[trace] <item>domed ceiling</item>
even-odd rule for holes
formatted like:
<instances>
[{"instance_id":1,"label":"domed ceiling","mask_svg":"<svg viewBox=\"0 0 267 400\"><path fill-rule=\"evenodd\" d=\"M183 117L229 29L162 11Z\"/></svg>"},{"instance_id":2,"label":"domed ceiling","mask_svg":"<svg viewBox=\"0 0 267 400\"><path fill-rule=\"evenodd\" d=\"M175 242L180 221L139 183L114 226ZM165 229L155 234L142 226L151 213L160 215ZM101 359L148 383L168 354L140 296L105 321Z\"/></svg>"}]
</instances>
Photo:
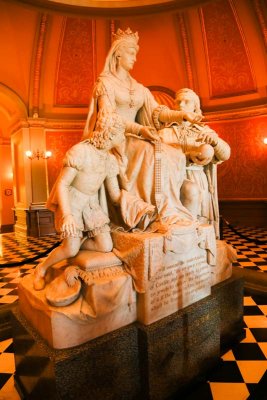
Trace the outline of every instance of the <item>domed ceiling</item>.
<instances>
[{"instance_id":1,"label":"domed ceiling","mask_svg":"<svg viewBox=\"0 0 267 400\"><path fill-rule=\"evenodd\" d=\"M267 62L266 57L267 35L267 9L265 0L226 0L206 1L174 0L114 1L34 0L0 1L0 49L2 61L0 68L1 85L22 103L30 116L37 115L43 118L72 119L85 120L87 112L90 96L95 79L101 71L111 42L111 34L118 28L125 29L129 26L134 31L138 31L140 49L137 62L132 72L133 76L145 85L166 94L173 93L181 87L190 87L200 95L203 111L207 113L242 112L246 110L254 114L266 112L267 94ZM0 106L0 118L5 119L5 101ZM1 126L7 127L12 121L12 109L8 118ZM90 16L92 9L99 14L97 18ZM4 129L1 136L9 136L8 129ZM82 13L77 14L77 10L82 8Z\"/></svg>"},{"instance_id":2,"label":"domed ceiling","mask_svg":"<svg viewBox=\"0 0 267 400\"><path fill-rule=\"evenodd\" d=\"M129 27L139 33L140 48L132 76L153 91L162 103L170 102L175 91L183 87L189 87L199 94L203 112L209 125L231 145L232 158L217 169L222 198L266 198L266 147L262 143L267 131L267 6L265 0L223 0L199 1L183 0L163 1L155 0L134 1L38 0L0 0L0 124L0 144L10 143L10 136L15 130L14 126L20 118L20 128L34 129L39 124L44 128L47 148L55 152L54 158L50 160L49 178L51 182L55 178L64 153L74 142L80 140L88 111L88 107L94 82L102 70L112 37L117 28L125 29Z\"/></svg>"},{"instance_id":3,"label":"domed ceiling","mask_svg":"<svg viewBox=\"0 0 267 400\"><path fill-rule=\"evenodd\" d=\"M107 16L117 16L150 13L165 12L171 10L175 10L190 6L194 6L206 3L212 0L15 0L15 1L33 6L50 10L72 13L80 13L90 15Z\"/></svg>"}]
</instances>

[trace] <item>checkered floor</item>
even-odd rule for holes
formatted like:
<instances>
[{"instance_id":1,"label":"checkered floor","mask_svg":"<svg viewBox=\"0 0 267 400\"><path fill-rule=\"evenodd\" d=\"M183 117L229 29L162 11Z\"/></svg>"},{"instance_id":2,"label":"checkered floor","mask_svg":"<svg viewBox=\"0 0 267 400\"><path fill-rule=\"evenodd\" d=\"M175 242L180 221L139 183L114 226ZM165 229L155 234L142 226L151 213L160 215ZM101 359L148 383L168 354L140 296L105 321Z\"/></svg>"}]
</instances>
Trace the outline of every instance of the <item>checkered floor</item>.
<instances>
[{"instance_id":1,"label":"checkered floor","mask_svg":"<svg viewBox=\"0 0 267 400\"><path fill-rule=\"evenodd\" d=\"M0 267L5 266L16 266L20 265L25 264L25 262L33 261L42 256L43 256L55 246L59 243L59 238L57 235L49 236L41 238L27 237L23 237L14 233L9 233L5 234L0 234Z\"/></svg>"},{"instance_id":2,"label":"checkered floor","mask_svg":"<svg viewBox=\"0 0 267 400\"><path fill-rule=\"evenodd\" d=\"M266 300L257 296L246 296L244 299L244 323L246 331L246 338L240 343L224 354L219 365L208 377L208 381L191 388L187 395L183 396L182 400L262 400L267 399L267 309ZM13 374L15 370L14 358L12 344L12 338L4 341L0 342L0 400L21 400L14 386Z\"/></svg>"},{"instance_id":3,"label":"checkered floor","mask_svg":"<svg viewBox=\"0 0 267 400\"><path fill-rule=\"evenodd\" d=\"M224 226L223 233L223 238L235 248L238 256L237 261L232 265L238 267L245 268L259 272L267 272L267 229L261 228L235 228L235 231L241 235L239 235L232 230L227 226Z\"/></svg>"},{"instance_id":4,"label":"checkered floor","mask_svg":"<svg viewBox=\"0 0 267 400\"><path fill-rule=\"evenodd\" d=\"M222 356L220 364L208 377L207 381L190 388L189 392L181 400L267 400L267 298L259 296L244 296L244 326L246 330L246 338ZM266 235L266 230L260 229L237 229L244 236L241 237L226 226L224 230L224 238L236 248L238 255L238 259L234 266L251 269L262 273L267 272ZM26 254L27 261L20 267L9 267L5 264L0 270L0 304L12 303L17 300L17 284L20 278L26 274L33 272L36 262L28 262L34 254L38 253L38 248ZM12 345L12 339L0 341L0 400L21 400L14 386L13 374L15 369ZM42 242L39 254L43 255L43 251L54 245L58 238L53 238L55 243L51 243L51 238L47 238L46 248ZM3 255L10 251L8 264L12 264L12 249L2 248ZM245 239L246 236L252 239L258 243ZM41 240L46 242L46 237ZM13 247L17 254L16 247Z\"/></svg>"}]
</instances>

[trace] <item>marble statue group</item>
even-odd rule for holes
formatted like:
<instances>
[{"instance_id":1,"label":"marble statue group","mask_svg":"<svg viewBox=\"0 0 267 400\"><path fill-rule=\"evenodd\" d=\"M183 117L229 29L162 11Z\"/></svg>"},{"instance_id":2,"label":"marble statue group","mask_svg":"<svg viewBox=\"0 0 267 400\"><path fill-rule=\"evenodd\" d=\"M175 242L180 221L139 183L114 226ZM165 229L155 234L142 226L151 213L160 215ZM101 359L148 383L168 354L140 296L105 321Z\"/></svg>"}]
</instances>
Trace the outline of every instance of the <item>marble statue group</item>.
<instances>
[{"instance_id":1,"label":"marble statue group","mask_svg":"<svg viewBox=\"0 0 267 400\"><path fill-rule=\"evenodd\" d=\"M124 315L130 309L130 317L107 328L98 327L93 335L86 334L70 344L76 344L110 331L137 319L147 324L159 319L209 294L214 272L219 259L228 259L228 264L220 261L224 266L231 264L231 253L226 244L218 248L219 238L219 219L216 166L230 157L230 149L227 143L220 138L217 133L204 123L198 95L191 89L184 88L177 91L173 109L158 104L150 91L131 76L130 72L136 61L138 50L138 33L133 33L129 28L125 31L117 30L103 69L96 82L82 139L66 153L61 171L48 200L47 207L54 211L56 228L61 235L62 242L36 268L31 282L25 283L25 290L37 296L43 307L57 308L74 321L90 322L89 331L99 318L105 318L110 313L117 314L124 307ZM229 272L213 282L229 277Z\"/></svg>"}]
</instances>

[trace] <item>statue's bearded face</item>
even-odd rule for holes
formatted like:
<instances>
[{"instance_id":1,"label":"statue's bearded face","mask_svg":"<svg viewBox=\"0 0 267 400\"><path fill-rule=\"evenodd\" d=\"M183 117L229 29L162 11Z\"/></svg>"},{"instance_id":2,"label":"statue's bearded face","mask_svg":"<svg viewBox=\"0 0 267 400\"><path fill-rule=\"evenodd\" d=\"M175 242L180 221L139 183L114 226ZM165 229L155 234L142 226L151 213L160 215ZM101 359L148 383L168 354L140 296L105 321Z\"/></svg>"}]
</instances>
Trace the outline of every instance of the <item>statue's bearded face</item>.
<instances>
[{"instance_id":1,"label":"statue's bearded face","mask_svg":"<svg viewBox=\"0 0 267 400\"><path fill-rule=\"evenodd\" d=\"M194 112L196 107L194 98L188 93L181 93L176 99L175 101L176 109L180 111L189 112Z\"/></svg>"}]
</instances>

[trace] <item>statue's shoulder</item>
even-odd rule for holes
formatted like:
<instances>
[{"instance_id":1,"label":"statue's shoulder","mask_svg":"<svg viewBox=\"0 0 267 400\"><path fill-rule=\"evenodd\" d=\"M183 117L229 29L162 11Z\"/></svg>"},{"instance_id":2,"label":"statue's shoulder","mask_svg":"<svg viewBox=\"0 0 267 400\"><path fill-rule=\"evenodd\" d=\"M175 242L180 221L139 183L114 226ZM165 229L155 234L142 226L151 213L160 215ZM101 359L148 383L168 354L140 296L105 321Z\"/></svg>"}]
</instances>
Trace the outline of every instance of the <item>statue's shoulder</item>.
<instances>
[{"instance_id":1,"label":"statue's shoulder","mask_svg":"<svg viewBox=\"0 0 267 400\"><path fill-rule=\"evenodd\" d=\"M79 170L82 168L85 154L88 150L90 145L85 142L87 141L83 141L74 145L66 152L65 157L63 161L63 165L71 167Z\"/></svg>"},{"instance_id":2,"label":"statue's shoulder","mask_svg":"<svg viewBox=\"0 0 267 400\"><path fill-rule=\"evenodd\" d=\"M94 90L95 96L99 96L105 94L114 90L114 79L111 74L101 74L97 79Z\"/></svg>"}]
</instances>

